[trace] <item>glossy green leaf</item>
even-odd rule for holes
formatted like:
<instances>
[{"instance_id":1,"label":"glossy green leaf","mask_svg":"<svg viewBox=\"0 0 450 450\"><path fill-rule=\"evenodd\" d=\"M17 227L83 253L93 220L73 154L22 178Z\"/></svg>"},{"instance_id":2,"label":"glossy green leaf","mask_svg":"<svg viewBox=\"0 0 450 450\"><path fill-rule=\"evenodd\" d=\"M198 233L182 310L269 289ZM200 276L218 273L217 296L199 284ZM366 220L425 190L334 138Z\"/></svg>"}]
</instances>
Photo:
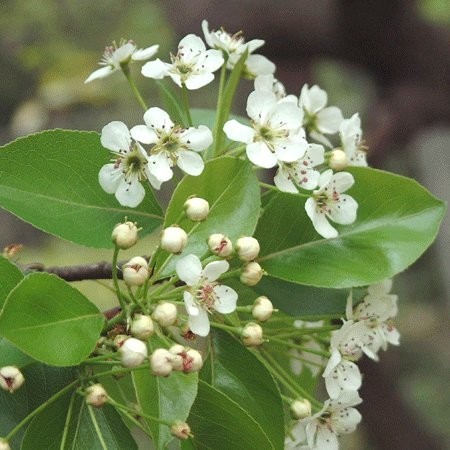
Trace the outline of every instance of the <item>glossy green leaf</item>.
<instances>
[{"instance_id":1,"label":"glossy green leaf","mask_svg":"<svg viewBox=\"0 0 450 450\"><path fill-rule=\"evenodd\" d=\"M6 339L0 336L0 367L8 365L12 365L20 368L34 362L32 358L25 354L21 351L14 345Z\"/></svg>"},{"instance_id":2,"label":"glossy green leaf","mask_svg":"<svg viewBox=\"0 0 450 450\"><path fill-rule=\"evenodd\" d=\"M9 261L5 257L0 256L0 312L10 291L22 280L24 276L18 267Z\"/></svg>"},{"instance_id":3,"label":"glossy green leaf","mask_svg":"<svg viewBox=\"0 0 450 450\"><path fill-rule=\"evenodd\" d=\"M188 421L194 436L195 448L199 449L229 450L248 449L269 450L278 450L283 447L274 447L272 443L267 437L264 430L241 406L219 390L204 381L200 381L198 394L191 411ZM255 383L259 382L255 379Z\"/></svg>"},{"instance_id":4,"label":"glossy green leaf","mask_svg":"<svg viewBox=\"0 0 450 450\"><path fill-rule=\"evenodd\" d=\"M178 372L173 372L169 377L160 377L154 376L149 372L141 370L133 372L132 376L137 398L140 409L145 413L153 417L159 417L168 421L185 421L197 394L198 377L196 373L185 374ZM147 423L152 435L155 447L158 449L165 449L168 443L173 439L168 426L156 423L147 419Z\"/></svg>"},{"instance_id":5,"label":"glossy green leaf","mask_svg":"<svg viewBox=\"0 0 450 450\"><path fill-rule=\"evenodd\" d=\"M349 171L355 176L355 185L347 192L356 199L359 205L357 220L353 225L339 226L339 237L332 239L324 239L317 235L304 211L304 198L289 194L278 194L267 206L256 230L256 236L262 244L260 263L270 276L292 282L328 288L341 288L366 285L397 274L414 262L434 240L445 211L445 205L412 179L369 168L353 168Z\"/></svg>"},{"instance_id":6,"label":"glossy green leaf","mask_svg":"<svg viewBox=\"0 0 450 450\"><path fill-rule=\"evenodd\" d=\"M0 335L8 339L20 349L34 358L47 364L58 366L66 366L79 364L91 353L95 346L104 322L104 317L92 303L77 290L58 277L44 273L36 273L28 276L12 290L7 298L0 316Z\"/></svg>"},{"instance_id":7,"label":"glossy green leaf","mask_svg":"<svg viewBox=\"0 0 450 450\"><path fill-rule=\"evenodd\" d=\"M206 164L203 173L197 177L188 176L183 179L176 189L168 208L164 226L177 224L187 232L189 236L188 243L181 256L168 255L165 251L158 260L158 269L169 258L170 260L160 275L166 276L174 270L176 262L179 258L191 253L201 255L208 251L207 238L214 233L223 233L233 240L242 235L251 235L255 228L260 212L260 199L258 182L249 163L235 158L224 157L210 161ZM192 222L183 215L183 206L188 197L193 195L204 198L210 203L210 212L207 219L202 222Z\"/></svg>"},{"instance_id":8,"label":"glossy green leaf","mask_svg":"<svg viewBox=\"0 0 450 450\"><path fill-rule=\"evenodd\" d=\"M103 165L109 162L112 154L101 146L99 134L91 132L51 130L21 138L0 148L0 206L8 210L22 219L47 232L76 243L88 246L104 248L112 247L110 236L114 225L124 220L125 215L130 220L137 222L142 229L142 235L147 234L156 229L162 223L162 211L149 188L144 200L137 208L131 209L120 205L114 195L105 194L98 182L98 172Z\"/></svg>"},{"instance_id":9,"label":"glossy green leaf","mask_svg":"<svg viewBox=\"0 0 450 450\"><path fill-rule=\"evenodd\" d=\"M283 447L284 433L283 406L279 391L272 377L263 364L257 359L255 355L229 334L215 331L210 342L211 347L210 352L211 356L202 372L205 376L205 381L237 403L254 421L260 425L267 440L277 449Z\"/></svg>"}]
</instances>

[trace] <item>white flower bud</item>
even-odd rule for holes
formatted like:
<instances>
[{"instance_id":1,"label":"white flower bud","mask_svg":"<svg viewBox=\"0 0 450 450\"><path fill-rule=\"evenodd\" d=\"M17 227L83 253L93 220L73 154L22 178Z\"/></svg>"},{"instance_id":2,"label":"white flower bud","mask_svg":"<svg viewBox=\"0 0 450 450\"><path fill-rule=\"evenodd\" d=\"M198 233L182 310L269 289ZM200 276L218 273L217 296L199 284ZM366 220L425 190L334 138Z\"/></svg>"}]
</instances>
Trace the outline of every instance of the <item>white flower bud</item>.
<instances>
[{"instance_id":1,"label":"white flower bud","mask_svg":"<svg viewBox=\"0 0 450 450\"><path fill-rule=\"evenodd\" d=\"M146 340L152 335L154 331L154 327L153 322L150 316L140 314L136 314L133 319L130 329L132 335L139 339Z\"/></svg>"},{"instance_id":2,"label":"white flower bud","mask_svg":"<svg viewBox=\"0 0 450 450\"><path fill-rule=\"evenodd\" d=\"M0 438L0 450L11 450L11 446L10 448L8 441L2 438Z\"/></svg>"},{"instance_id":3,"label":"white flower bud","mask_svg":"<svg viewBox=\"0 0 450 450\"><path fill-rule=\"evenodd\" d=\"M255 301L252 308L252 314L255 319L259 321L263 322L267 320L271 317L274 310L272 302L265 296L259 296Z\"/></svg>"},{"instance_id":4,"label":"white flower bud","mask_svg":"<svg viewBox=\"0 0 450 450\"><path fill-rule=\"evenodd\" d=\"M174 344L169 350L169 352L173 355L172 364L173 369L177 371L183 371L183 361L184 363L183 355L185 355L187 350L184 346L179 344Z\"/></svg>"},{"instance_id":5,"label":"white flower bud","mask_svg":"<svg viewBox=\"0 0 450 450\"><path fill-rule=\"evenodd\" d=\"M134 367L138 366L144 362L148 355L147 345L142 341L138 339L134 338L130 338L125 340L122 345L119 349L119 353L121 354L121 362L124 367Z\"/></svg>"},{"instance_id":6,"label":"white flower bud","mask_svg":"<svg viewBox=\"0 0 450 450\"><path fill-rule=\"evenodd\" d=\"M261 345L264 341L263 336L263 330L261 326L255 323L248 323L242 331L241 335L244 345L249 346L257 346Z\"/></svg>"},{"instance_id":7,"label":"white flower bud","mask_svg":"<svg viewBox=\"0 0 450 450\"><path fill-rule=\"evenodd\" d=\"M0 387L4 390L6 390L12 393L20 388L24 384L25 379L21 371L17 367L13 366L5 366L0 369Z\"/></svg>"},{"instance_id":8,"label":"white flower bud","mask_svg":"<svg viewBox=\"0 0 450 450\"><path fill-rule=\"evenodd\" d=\"M148 264L146 260L140 256L136 256L131 259L125 264L122 267L122 273L124 282L129 286L142 286L149 277Z\"/></svg>"},{"instance_id":9,"label":"white flower bud","mask_svg":"<svg viewBox=\"0 0 450 450\"><path fill-rule=\"evenodd\" d=\"M191 434L191 430L188 424L184 422L176 422L171 426L170 430L172 435L180 439L181 439L185 440L192 436Z\"/></svg>"},{"instance_id":10,"label":"white flower bud","mask_svg":"<svg viewBox=\"0 0 450 450\"><path fill-rule=\"evenodd\" d=\"M177 226L170 226L162 231L161 236L161 248L171 253L176 254L181 253L185 246L186 246L188 237L185 231L181 228Z\"/></svg>"},{"instance_id":11,"label":"white flower bud","mask_svg":"<svg viewBox=\"0 0 450 450\"><path fill-rule=\"evenodd\" d=\"M290 406L290 410L291 414L294 419L303 419L311 415L311 404L309 400L307 399L304 399L300 400L296 400L292 402Z\"/></svg>"},{"instance_id":12,"label":"white flower bud","mask_svg":"<svg viewBox=\"0 0 450 450\"><path fill-rule=\"evenodd\" d=\"M86 394L87 394L85 399L87 404L97 407L100 407L104 405L108 399L107 392L101 384L96 384L89 386L86 390Z\"/></svg>"},{"instance_id":13,"label":"white flower bud","mask_svg":"<svg viewBox=\"0 0 450 450\"><path fill-rule=\"evenodd\" d=\"M127 339L129 339L129 337L128 335L120 334L118 335L116 335L114 339L114 346L118 349L120 348Z\"/></svg>"},{"instance_id":14,"label":"white flower bud","mask_svg":"<svg viewBox=\"0 0 450 450\"><path fill-rule=\"evenodd\" d=\"M237 240L236 245L236 251L239 257L243 261L252 261L258 256L260 249L259 242L255 238L251 237L242 237Z\"/></svg>"},{"instance_id":15,"label":"white flower bud","mask_svg":"<svg viewBox=\"0 0 450 450\"><path fill-rule=\"evenodd\" d=\"M329 167L334 170L338 170L336 171L342 170L348 166L348 159L346 153L340 149L334 149L331 153L328 162Z\"/></svg>"},{"instance_id":16,"label":"white flower bud","mask_svg":"<svg viewBox=\"0 0 450 450\"><path fill-rule=\"evenodd\" d=\"M150 362L153 374L160 376L168 376L172 372L173 368L172 364L173 356L168 350L161 348L155 350L152 354L150 358Z\"/></svg>"},{"instance_id":17,"label":"white flower bud","mask_svg":"<svg viewBox=\"0 0 450 450\"><path fill-rule=\"evenodd\" d=\"M186 348L181 345L176 344L169 349L169 351L174 357L172 363L174 370L182 371L186 373L195 372L199 371L203 365L203 359L201 354L197 350Z\"/></svg>"},{"instance_id":18,"label":"white flower bud","mask_svg":"<svg viewBox=\"0 0 450 450\"><path fill-rule=\"evenodd\" d=\"M115 226L112 233L112 240L116 246L122 249L127 249L131 247L136 244L138 237L138 229L136 223L130 222L124 222L126 223L121 223Z\"/></svg>"},{"instance_id":19,"label":"white flower bud","mask_svg":"<svg viewBox=\"0 0 450 450\"><path fill-rule=\"evenodd\" d=\"M233 247L231 242L229 238L222 234L211 234L208 239L208 246L211 252L218 256L222 257L226 257L230 255L233 251Z\"/></svg>"},{"instance_id":20,"label":"white flower bud","mask_svg":"<svg viewBox=\"0 0 450 450\"><path fill-rule=\"evenodd\" d=\"M261 279L264 273L263 269L261 267L258 263L254 262L249 262L251 263L246 264L242 270L240 277L240 281L244 284L248 286L253 286L257 284Z\"/></svg>"},{"instance_id":21,"label":"white flower bud","mask_svg":"<svg viewBox=\"0 0 450 450\"><path fill-rule=\"evenodd\" d=\"M177 318L177 310L176 306L172 303L167 302L163 302L158 304L153 312L152 317L161 327L166 327L172 325L176 322Z\"/></svg>"},{"instance_id":22,"label":"white flower bud","mask_svg":"<svg viewBox=\"0 0 450 450\"><path fill-rule=\"evenodd\" d=\"M184 207L186 215L190 220L195 221L202 221L206 219L209 213L209 203L205 199L196 197L191 197L184 203Z\"/></svg>"}]
</instances>

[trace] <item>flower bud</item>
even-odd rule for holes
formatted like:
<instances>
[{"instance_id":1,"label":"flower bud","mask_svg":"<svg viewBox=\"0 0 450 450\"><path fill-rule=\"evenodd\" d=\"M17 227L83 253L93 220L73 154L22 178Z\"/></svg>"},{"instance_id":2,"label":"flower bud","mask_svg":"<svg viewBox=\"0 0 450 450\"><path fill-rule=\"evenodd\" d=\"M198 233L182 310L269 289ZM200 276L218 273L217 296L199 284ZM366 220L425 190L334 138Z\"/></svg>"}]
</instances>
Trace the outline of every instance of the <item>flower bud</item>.
<instances>
[{"instance_id":1,"label":"flower bud","mask_svg":"<svg viewBox=\"0 0 450 450\"><path fill-rule=\"evenodd\" d=\"M183 366L184 360L183 358L186 354L187 349L182 345L178 344L174 344L169 350L169 351L173 357L172 360L172 368L177 371L183 371Z\"/></svg>"},{"instance_id":2,"label":"flower bud","mask_svg":"<svg viewBox=\"0 0 450 450\"><path fill-rule=\"evenodd\" d=\"M223 257L227 257L232 253L233 247L231 242L229 238L222 234L211 234L208 239L208 246L211 252L218 256Z\"/></svg>"},{"instance_id":3,"label":"flower bud","mask_svg":"<svg viewBox=\"0 0 450 450\"><path fill-rule=\"evenodd\" d=\"M168 376L172 372L173 368L172 364L173 356L168 350L161 348L155 350L152 354L150 358L150 362L153 374L160 376Z\"/></svg>"},{"instance_id":4,"label":"flower bud","mask_svg":"<svg viewBox=\"0 0 450 450\"><path fill-rule=\"evenodd\" d=\"M180 439L186 440L190 437L192 437L191 432L191 430L188 424L184 422L176 422L171 426L170 430L172 435Z\"/></svg>"},{"instance_id":5,"label":"flower bud","mask_svg":"<svg viewBox=\"0 0 450 450\"><path fill-rule=\"evenodd\" d=\"M263 331L261 326L255 323L248 323L242 331L241 335L244 345L249 346L257 346L261 345L264 341L263 336Z\"/></svg>"},{"instance_id":6,"label":"flower bud","mask_svg":"<svg viewBox=\"0 0 450 450\"><path fill-rule=\"evenodd\" d=\"M171 253L176 254L181 253L185 246L186 246L188 237L186 233L183 229L179 227L174 225L167 228L162 231L161 236L161 248Z\"/></svg>"},{"instance_id":7,"label":"flower bud","mask_svg":"<svg viewBox=\"0 0 450 450\"><path fill-rule=\"evenodd\" d=\"M338 170L336 171L342 170L348 166L348 159L346 153L340 149L334 149L331 153L328 162L329 167L334 170Z\"/></svg>"},{"instance_id":8,"label":"flower bud","mask_svg":"<svg viewBox=\"0 0 450 450\"><path fill-rule=\"evenodd\" d=\"M236 245L236 251L239 257L243 261L252 261L258 256L260 249L259 242L255 238L251 237L242 237L237 240Z\"/></svg>"},{"instance_id":9,"label":"flower bud","mask_svg":"<svg viewBox=\"0 0 450 450\"><path fill-rule=\"evenodd\" d=\"M113 230L112 235L112 240L115 245L121 249L127 249L131 247L136 244L138 237L138 229L135 222L128 222L117 224Z\"/></svg>"},{"instance_id":10,"label":"flower bud","mask_svg":"<svg viewBox=\"0 0 450 450\"><path fill-rule=\"evenodd\" d=\"M252 308L252 316L257 320L263 322L267 320L271 317L274 310L272 302L265 296L259 296L255 301Z\"/></svg>"},{"instance_id":11,"label":"flower bud","mask_svg":"<svg viewBox=\"0 0 450 450\"><path fill-rule=\"evenodd\" d=\"M133 319L130 329L132 335L139 339L146 340L152 335L154 331L154 327L153 322L150 316L140 314L136 314Z\"/></svg>"},{"instance_id":12,"label":"flower bud","mask_svg":"<svg viewBox=\"0 0 450 450\"><path fill-rule=\"evenodd\" d=\"M191 197L184 203L184 207L186 215L190 220L198 222L206 219L209 213L209 203L205 199L196 197Z\"/></svg>"},{"instance_id":13,"label":"flower bud","mask_svg":"<svg viewBox=\"0 0 450 450\"><path fill-rule=\"evenodd\" d=\"M10 448L8 441L2 438L0 438L0 450L11 450L11 446Z\"/></svg>"},{"instance_id":14,"label":"flower bud","mask_svg":"<svg viewBox=\"0 0 450 450\"><path fill-rule=\"evenodd\" d=\"M152 317L161 327L166 327L172 325L176 322L177 318L177 310L176 306L172 303L167 302L163 302L158 304L153 312Z\"/></svg>"},{"instance_id":15,"label":"flower bud","mask_svg":"<svg viewBox=\"0 0 450 450\"><path fill-rule=\"evenodd\" d=\"M0 369L0 387L4 390L6 390L12 393L20 388L24 384L25 379L21 371L17 367L13 366L5 366Z\"/></svg>"},{"instance_id":16,"label":"flower bud","mask_svg":"<svg viewBox=\"0 0 450 450\"><path fill-rule=\"evenodd\" d=\"M264 273L263 269L261 267L258 263L254 262L249 262L251 263L246 264L242 270L240 277L240 281L244 284L248 286L253 286L257 284L261 279Z\"/></svg>"},{"instance_id":17,"label":"flower bud","mask_svg":"<svg viewBox=\"0 0 450 450\"><path fill-rule=\"evenodd\" d=\"M147 345L142 341L138 339L134 338L130 338L125 340L122 345L119 349L119 353L121 354L121 362L124 367L134 367L138 366L144 362L148 355Z\"/></svg>"},{"instance_id":18,"label":"flower bud","mask_svg":"<svg viewBox=\"0 0 450 450\"><path fill-rule=\"evenodd\" d=\"M142 286L148 278L149 274L147 261L143 258L139 256L131 258L127 263L122 266L123 279L128 286Z\"/></svg>"},{"instance_id":19,"label":"flower bud","mask_svg":"<svg viewBox=\"0 0 450 450\"><path fill-rule=\"evenodd\" d=\"M120 335L116 335L114 339L114 346L118 349L120 348L127 339L129 339L129 336L124 334L118 334Z\"/></svg>"},{"instance_id":20,"label":"flower bud","mask_svg":"<svg viewBox=\"0 0 450 450\"><path fill-rule=\"evenodd\" d=\"M182 371L186 373L195 372L199 371L203 365L203 360L201 354L197 350L186 348L181 345L176 345L172 346L168 351L175 356L172 362L173 367L175 370Z\"/></svg>"},{"instance_id":21,"label":"flower bud","mask_svg":"<svg viewBox=\"0 0 450 450\"><path fill-rule=\"evenodd\" d=\"M298 399L294 401L293 401L290 406L290 410L291 414L294 419L303 419L311 415L311 404L309 400L307 399Z\"/></svg>"},{"instance_id":22,"label":"flower bud","mask_svg":"<svg viewBox=\"0 0 450 450\"><path fill-rule=\"evenodd\" d=\"M107 392L101 384L95 384L90 386L86 390L86 397L85 399L87 404L97 407L100 407L104 405L108 399Z\"/></svg>"}]
</instances>

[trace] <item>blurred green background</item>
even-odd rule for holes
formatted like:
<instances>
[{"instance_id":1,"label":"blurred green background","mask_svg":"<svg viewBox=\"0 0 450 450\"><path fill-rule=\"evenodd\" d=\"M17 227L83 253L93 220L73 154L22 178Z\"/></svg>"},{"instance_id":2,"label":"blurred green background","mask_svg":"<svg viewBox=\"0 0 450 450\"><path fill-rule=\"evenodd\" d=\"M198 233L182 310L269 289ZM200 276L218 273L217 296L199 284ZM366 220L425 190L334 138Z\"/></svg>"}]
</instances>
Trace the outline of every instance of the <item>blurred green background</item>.
<instances>
[{"instance_id":1,"label":"blurred green background","mask_svg":"<svg viewBox=\"0 0 450 450\"><path fill-rule=\"evenodd\" d=\"M99 130L111 120L122 120L131 126L141 122L142 113L120 73L86 85L82 82L96 68L105 46L122 38L132 38L140 48L160 43L159 57L166 61L170 51L175 52L178 40L189 32L201 35L201 19L206 18L214 30L222 25L232 33L242 30L247 38L261 38L267 41L261 52L278 65L277 76L291 93L299 94L302 83L317 84L328 91L330 103L340 106L347 118L358 110L361 114L372 165L416 178L436 195L448 201L450 194L449 172L450 114L449 78L450 6L446 0L398 1L283 0L279 2L256 0L220 2L209 0L176 1L72 0L3 0L0 7L0 144L20 136L48 128ZM363 366L366 375L362 397L368 399L362 407L364 419L358 433L343 440L343 449L413 449L450 448L450 408L449 283L450 225L447 217L436 244L410 269L396 278L394 288L400 299L397 325L402 335L402 345L382 355L381 364ZM48 265L69 265L110 259L111 254L77 246L51 238L5 212L0 211L0 248L12 243L22 243L26 247L17 257L22 264L38 261ZM100 306L106 308L112 304L111 293L97 282L76 283L81 290L100 299ZM150 105L160 104L152 81L138 76L140 64L133 65L138 85ZM215 84L192 95L192 106L214 107ZM235 104L235 113L242 113L253 83L245 81ZM151 237L140 242L139 248L128 251L123 257L151 253L153 242ZM408 427L415 432L416 445L411 448L406 433Z\"/></svg>"}]
</instances>

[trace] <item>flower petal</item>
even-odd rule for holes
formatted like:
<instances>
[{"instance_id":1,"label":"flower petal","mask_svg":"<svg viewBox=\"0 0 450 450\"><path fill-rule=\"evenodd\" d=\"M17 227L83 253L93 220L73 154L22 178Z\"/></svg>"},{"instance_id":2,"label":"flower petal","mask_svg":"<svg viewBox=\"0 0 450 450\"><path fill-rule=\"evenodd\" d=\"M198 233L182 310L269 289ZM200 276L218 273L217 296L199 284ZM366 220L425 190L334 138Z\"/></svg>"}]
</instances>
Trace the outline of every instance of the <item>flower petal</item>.
<instances>
[{"instance_id":1,"label":"flower petal","mask_svg":"<svg viewBox=\"0 0 450 450\"><path fill-rule=\"evenodd\" d=\"M308 198L305 204L305 209L307 214L311 220L314 227L318 234L325 238L334 238L338 236L337 230L332 226L331 226L323 212L319 212L317 206L316 201L312 198Z\"/></svg>"},{"instance_id":2,"label":"flower petal","mask_svg":"<svg viewBox=\"0 0 450 450\"><path fill-rule=\"evenodd\" d=\"M105 192L109 194L115 193L123 177L122 167L118 167L114 164L106 164L100 169L98 177L100 185Z\"/></svg>"},{"instance_id":3,"label":"flower petal","mask_svg":"<svg viewBox=\"0 0 450 450\"><path fill-rule=\"evenodd\" d=\"M263 123L267 120L268 115L277 105L277 101L275 93L271 92L263 91L252 91L247 100L247 105L246 110L249 117L258 123Z\"/></svg>"},{"instance_id":4,"label":"flower petal","mask_svg":"<svg viewBox=\"0 0 450 450\"><path fill-rule=\"evenodd\" d=\"M148 169L152 175L162 182L170 180L172 178L173 174L168 158L164 154L160 153L161 154L153 155L149 156L148 161Z\"/></svg>"},{"instance_id":5,"label":"flower petal","mask_svg":"<svg viewBox=\"0 0 450 450\"><path fill-rule=\"evenodd\" d=\"M176 272L179 278L183 281L189 286L192 286L198 283L202 272L202 267L200 259L195 255L191 254L182 258L177 262L176 267Z\"/></svg>"},{"instance_id":6,"label":"flower petal","mask_svg":"<svg viewBox=\"0 0 450 450\"><path fill-rule=\"evenodd\" d=\"M205 279L210 282L216 281L219 277L229 269L229 263L223 259L219 261L214 261L206 265L202 272L201 276Z\"/></svg>"},{"instance_id":7,"label":"flower petal","mask_svg":"<svg viewBox=\"0 0 450 450\"><path fill-rule=\"evenodd\" d=\"M276 158L280 161L288 163L296 161L302 157L306 151L307 145L306 141L300 143L296 143L285 141L275 146L275 152Z\"/></svg>"},{"instance_id":8,"label":"flower petal","mask_svg":"<svg viewBox=\"0 0 450 450\"><path fill-rule=\"evenodd\" d=\"M246 63L246 69L248 73L254 77L261 75L272 74L275 72L276 68L275 64L269 60L269 59L262 55L257 54L257 55L252 54L247 57Z\"/></svg>"},{"instance_id":9,"label":"flower petal","mask_svg":"<svg viewBox=\"0 0 450 450\"><path fill-rule=\"evenodd\" d=\"M137 206L141 203L144 198L145 194L145 189L137 179L133 180L128 184L123 178L119 185L115 195L120 204L124 206L132 207L132 208Z\"/></svg>"},{"instance_id":10,"label":"flower petal","mask_svg":"<svg viewBox=\"0 0 450 450\"><path fill-rule=\"evenodd\" d=\"M195 302L194 297L190 292L184 291L183 296L186 310L189 316L197 316L199 313L200 308L199 307L197 303Z\"/></svg>"},{"instance_id":11,"label":"flower petal","mask_svg":"<svg viewBox=\"0 0 450 450\"><path fill-rule=\"evenodd\" d=\"M327 93L318 86L314 84L310 89L306 83L302 89L300 94L299 103L301 107L302 107L311 114L315 114L326 106L328 100Z\"/></svg>"},{"instance_id":12,"label":"flower petal","mask_svg":"<svg viewBox=\"0 0 450 450\"><path fill-rule=\"evenodd\" d=\"M188 77L184 83L187 89L191 90L195 90L200 88L208 84L214 80L214 75L210 72L205 72L203 73L193 74Z\"/></svg>"},{"instance_id":13,"label":"flower petal","mask_svg":"<svg viewBox=\"0 0 450 450\"><path fill-rule=\"evenodd\" d=\"M247 156L250 161L254 164L260 167L266 168L270 168L274 167L277 163L277 157L270 150L264 142L259 141L247 145L246 150Z\"/></svg>"},{"instance_id":14,"label":"flower petal","mask_svg":"<svg viewBox=\"0 0 450 450\"><path fill-rule=\"evenodd\" d=\"M210 72L214 72L220 68L224 62L222 51L213 49L204 52L199 56L196 64L196 68L201 71Z\"/></svg>"},{"instance_id":15,"label":"flower petal","mask_svg":"<svg viewBox=\"0 0 450 450\"><path fill-rule=\"evenodd\" d=\"M191 149L196 151L200 151L204 150L210 146L213 142L213 138L211 130L207 126L201 125L197 128L191 127L184 131L180 136L180 140L184 143Z\"/></svg>"},{"instance_id":16,"label":"flower petal","mask_svg":"<svg viewBox=\"0 0 450 450\"><path fill-rule=\"evenodd\" d=\"M177 165L186 173L193 176L197 176L201 174L204 168L204 163L202 158L199 154L192 151L186 150L182 150L177 152Z\"/></svg>"},{"instance_id":17,"label":"flower petal","mask_svg":"<svg viewBox=\"0 0 450 450\"><path fill-rule=\"evenodd\" d=\"M123 122L119 121L113 121L103 127L101 135L101 143L104 147L117 153L121 153L128 152L132 141L130 133L127 126Z\"/></svg>"},{"instance_id":18,"label":"flower petal","mask_svg":"<svg viewBox=\"0 0 450 450\"><path fill-rule=\"evenodd\" d=\"M228 314L236 310L236 306L238 295L233 289L227 286L223 285L218 285L214 287L214 291L217 297L214 305L214 309L218 312L224 314Z\"/></svg>"},{"instance_id":19,"label":"flower petal","mask_svg":"<svg viewBox=\"0 0 450 450\"><path fill-rule=\"evenodd\" d=\"M277 128L282 127L282 128L290 131L299 129L301 127L303 118L303 113L297 106L297 105L291 102L281 102L274 108L270 115L270 126L273 128Z\"/></svg>"},{"instance_id":20,"label":"flower petal","mask_svg":"<svg viewBox=\"0 0 450 450\"><path fill-rule=\"evenodd\" d=\"M336 107L332 106L323 109L317 113L316 125L319 131L326 134L332 134L337 132L341 124L344 119L341 110Z\"/></svg>"},{"instance_id":21,"label":"flower petal","mask_svg":"<svg viewBox=\"0 0 450 450\"><path fill-rule=\"evenodd\" d=\"M193 58L197 57L200 53L206 51L206 47L202 39L194 34L189 34L180 41L178 45L178 54L184 62L190 62Z\"/></svg>"},{"instance_id":22,"label":"flower petal","mask_svg":"<svg viewBox=\"0 0 450 450\"><path fill-rule=\"evenodd\" d=\"M149 78L157 79L161 79L168 75L170 69L172 65L165 63L159 59L148 62L142 66L141 71L142 75Z\"/></svg>"},{"instance_id":23,"label":"flower petal","mask_svg":"<svg viewBox=\"0 0 450 450\"><path fill-rule=\"evenodd\" d=\"M150 129L147 125L138 125L133 127L130 131L131 136L137 141L146 144L152 144L157 142L159 138L158 137L154 130Z\"/></svg>"},{"instance_id":24,"label":"flower petal","mask_svg":"<svg viewBox=\"0 0 450 450\"><path fill-rule=\"evenodd\" d=\"M208 314L203 308L199 308L199 312L197 316L191 315L189 317L188 324L191 331L196 334L200 336L204 337L208 335L210 330L210 324Z\"/></svg>"},{"instance_id":25,"label":"flower petal","mask_svg":"<svg viewBox=\"0 0 450 450\"><path fill-rule=\"evenodd\" d=\"M281 168L279 168L274 178L274 182L276 186L280 191L285 192L294 193L294 194L298 193L298 189L295 186L293 182L292 182Z\"/></svg>"},{"instance_id":26,"label":"flower petal","mask_svg":"<svg viewBox=\"0 0 450 450\"><path fill-rule=\"evenodd\" d=\"M147 60L154 56L157 52L159 48L159 45L154 45L144 49L140 49L135 51L132 56L132 59L136 61L140 61Z\"/></svg>"},{"instance_id":27,"label":"flower petal","mask_svg":"<svg viewBox=\"0 0 450 450\"><path fill-rule=\"evenodd\" d=\"M234 141L241 142L248 144L252 142L255 135L255 130L252 128L242 124L237 121L233 119L228 121L224 125L223 130L229 139Z\"/></svg>"},{"instance_id":28,"label":"flower petal","mask_svg":"<svg viewBox=\"0 0 450 450\"><path fill-rule=\"evenodd\" d=\"M149 128L159 131L168 131L174 127L174 125L168 113L162 109L158 107L152 107L143 114L144 121Z\"/></svg>"},{"instance_id":29,"label":"flower petal","mask_svg":"<svg viewBox=\"0 0 450 450\"><path fill-rule=\"evenodd\" d=\"M88 77L84 82L85 84L97 79L105 78L113 73L119 69L117 69L111 66L106 66L101 68L100 68L91 73Z\"/></svg>"}]
</instances>

